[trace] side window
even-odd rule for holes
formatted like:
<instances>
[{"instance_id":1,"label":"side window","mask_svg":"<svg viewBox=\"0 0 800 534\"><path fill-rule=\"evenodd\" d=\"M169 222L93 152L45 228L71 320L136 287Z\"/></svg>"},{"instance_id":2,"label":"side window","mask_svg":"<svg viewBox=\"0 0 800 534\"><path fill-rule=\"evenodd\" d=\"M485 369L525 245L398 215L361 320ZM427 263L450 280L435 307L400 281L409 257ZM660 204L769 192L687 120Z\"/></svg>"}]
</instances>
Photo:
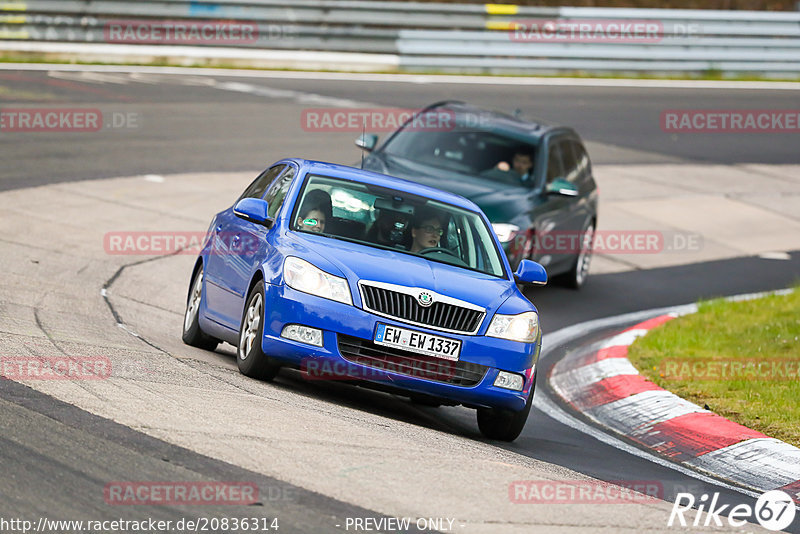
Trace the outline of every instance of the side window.
<instances>
[{"instance_id":1,"label":"side window","mask_svg":"<svg viewBox=\"0 0 800 534\"><path fill-rule=\"evenodd\" d=\"M581 180L585 179L590 173L590 161L587 152L581 143L576 141L572 142L578 169Z\"/></svg>"},{"instance_id":2,"label":"side window","mask_svg":"<svg viewBox=\"0 0 800 534\"><path fill-rule=\"evenodd\" d=\"M293 167L289 167L284 174L280 176L270 188L265 198L268 203L268 215L274 218L278 212L283 203L292 181L295 175L295 170Z\"/></svg>"},{"instance_id":3,"label":"side window","mask_svg":"<svg viewBox=\"0 0 800 534\"><path fill-rule=\"evenodd\" d=\"M253 181L239 198L239 200L246 198L262 198L266 190L279 174L285 169L286 165L277 165L266 170Z\"/></svg>"},{"instance_id":4,"label":"side window","mask_svg":"<svg viewBox=\"0 0 800 534\"><path fill-rule=\"evenodd\" d=\"M555 142L551 142L548 150L547 173L547 182L548 184L558 178L564 178L564 172L562 164L560 147L561 143Z\"/></svg>"},{"instance_id":5,"label":"side window","mask_svg":"<svg viewBox=\"0 0 800 534\"><path fill-rule=\"evenodd\" d=\"M577 157L574 151L575 149L575 143L569 139L560 143L564 168L564 178L568 181L574 184L577 184L579 180L579 173Z\"/></svg>"}]
</instances>

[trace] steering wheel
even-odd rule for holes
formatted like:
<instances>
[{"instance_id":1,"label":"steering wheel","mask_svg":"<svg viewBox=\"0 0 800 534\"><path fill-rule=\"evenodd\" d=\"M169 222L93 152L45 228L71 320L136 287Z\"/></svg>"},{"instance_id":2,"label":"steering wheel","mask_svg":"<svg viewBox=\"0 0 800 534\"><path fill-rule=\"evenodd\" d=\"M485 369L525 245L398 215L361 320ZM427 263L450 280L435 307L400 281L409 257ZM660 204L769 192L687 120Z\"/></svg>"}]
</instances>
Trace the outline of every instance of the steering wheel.
<instances>
[{"instance_id":1,"label":"steering wheel","mask_svg":"<svg viewBox=\"0 0 800 534\"><path fill-rule=\"evenodd\" d=\"M418 252L423 255L428 253L437 252L442 252L453 256L460 259L456 253L449 249L444 247L431 247L423 249Z\"/></svg>"}]
</instances>

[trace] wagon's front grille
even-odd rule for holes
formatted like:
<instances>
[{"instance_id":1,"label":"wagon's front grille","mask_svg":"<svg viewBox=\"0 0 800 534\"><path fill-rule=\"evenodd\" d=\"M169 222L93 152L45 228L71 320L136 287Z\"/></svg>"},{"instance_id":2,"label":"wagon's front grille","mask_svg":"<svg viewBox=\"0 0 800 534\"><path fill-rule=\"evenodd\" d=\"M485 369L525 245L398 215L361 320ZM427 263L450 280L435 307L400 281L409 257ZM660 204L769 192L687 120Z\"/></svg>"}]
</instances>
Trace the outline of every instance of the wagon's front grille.
<instances>
[{"instance_id":1,"label":"wagon's front grille","mask_svg":"<svg viewBox=\"0 0 800 534\"><path fill-rule=\"evenodd\" d=\"M485 315L484 311L441 301L436 301L427 308L420 305L416 297L409 292L381 287L361 282L361 291L365 309L386 316L402 321L447 331L461 333L474 334L478 329Z\"/></svg>"},{"instance_id":2,"label":"wagon's front grille","mask_svg":"<svg viewBox=\"0 0 800 534\"><path fill-rule=\"evenodd\" d=\"M489 367L464 361L450 361L374 344L370 341L355 337L338 334L338 341L339 350L343 358L351 362L373 368L380 369L421 379L466 387L471 387L481 382Z\"/></svg>"}]
</instances>

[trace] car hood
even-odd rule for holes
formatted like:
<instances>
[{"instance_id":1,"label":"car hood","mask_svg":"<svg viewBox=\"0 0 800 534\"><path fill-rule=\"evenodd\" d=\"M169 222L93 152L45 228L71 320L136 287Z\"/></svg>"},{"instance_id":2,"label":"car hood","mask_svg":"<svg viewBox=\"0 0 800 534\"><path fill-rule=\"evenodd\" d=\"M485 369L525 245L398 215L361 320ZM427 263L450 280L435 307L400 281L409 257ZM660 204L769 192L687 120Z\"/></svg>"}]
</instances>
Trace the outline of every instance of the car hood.
<instances>
[{"instance_id":1,"label":"car hood","mask_svg":"<svg viewBox=\"0 0 800 534\"><path fill-rule=\"evenodd\" d=\"M381 153L371 156L380 160L384 168L374 169L386 174L403 178L460 195L476 203L492 222L512 222L522 214L527 214L542 201L530 188L493 181L483 178L421 164L408 160Z\"/></svg>"},{"instance_id":2,"label":"car hood","mask_svg":"<svg viewBox=\"0 0 800 534\"><path fill-rule=\"evenodd\" d=\"M472 303L485 308L491 314L515 292L515 285L509 280L441 263L430 261L420 257L385 249L380 249L346 241L326 237L291 232L296 244L295 251L328 273L346 276L353 290L358 293L357 284L358 280L368 280L430 290L440 294Z\"/></svg>"}]
</instances>

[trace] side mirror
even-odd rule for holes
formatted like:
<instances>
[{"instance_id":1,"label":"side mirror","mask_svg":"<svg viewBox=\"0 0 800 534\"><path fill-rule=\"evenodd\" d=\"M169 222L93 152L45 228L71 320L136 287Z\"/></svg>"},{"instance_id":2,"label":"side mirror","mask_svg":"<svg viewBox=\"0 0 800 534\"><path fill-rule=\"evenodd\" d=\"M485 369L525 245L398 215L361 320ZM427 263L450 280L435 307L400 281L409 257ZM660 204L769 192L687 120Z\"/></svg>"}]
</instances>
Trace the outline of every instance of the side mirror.
<instances>
[{"instance_id":1,"label":"side mirror","mask_svg":"<svg viewBox=\"0 0 800 534\"><path fill-rule=\"evenodd\" d=\"M525 284L546 285L548 278L545 268L538 263L531 260L522 260L514 274L515 279L518 283Z\"/></svg>"},{"instance_id":2,"label":"side mirror","mask_svg":"<svg viewBox=\"0 0 800 534\"><path fill-rule=\"evenodd\" d=\"M252 198L244 198L237 202L233 208L233 212L236 216L254 223L262 225L269 228L274 224L274 220L268 216L268 202L262 199Z\"/></svg>"},{"instance_id":3,"label":"side mirror","mask_svg":"<svg viewBox=\"0 0 800 534\"><path fill-rule=\"evenodd\" d=\"M558 178L547 184L545 191L549 196L551 194L572 197L578 196L578 190L575 185L562 178Z\"/></svg>"},{"instance_id":4,"label":"side mirror","mask_svg":"<svg viewBox=\"0 0 800 534\"><path fill-rule=\"evenodd\" d=\"M363 134L355 140L355 145L365 151L370 152L374 149L377 144L378 139L378 135L372 134Z\"/></svg>"}]
</instances>

